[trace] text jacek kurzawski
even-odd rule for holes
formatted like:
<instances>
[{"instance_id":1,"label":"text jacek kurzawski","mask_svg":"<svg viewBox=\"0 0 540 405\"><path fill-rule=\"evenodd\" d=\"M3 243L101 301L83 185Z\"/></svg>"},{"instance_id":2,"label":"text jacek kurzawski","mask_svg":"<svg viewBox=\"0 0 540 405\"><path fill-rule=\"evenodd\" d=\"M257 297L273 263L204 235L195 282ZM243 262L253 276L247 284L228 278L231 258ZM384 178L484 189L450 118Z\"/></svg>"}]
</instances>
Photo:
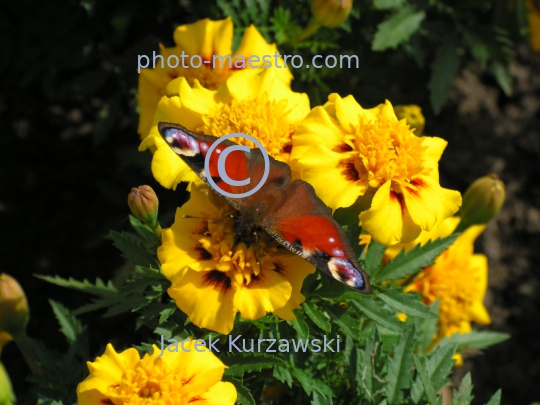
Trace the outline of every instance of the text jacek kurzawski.
<instances>
[{"instance_id":1,"label":"text jacek kurzawski","mask_svg":"<svg viewBox=\"0 0 540 405\"><path fill-rule=\"evenodd\" d=\"M166 350L170 352L177 352L181 351L188 352L194 350L198 352L203 352L205 348L212 352L219 352L223 351L236 352L263 352L267 353L286 352L340 352L340 336L329 340L325 334L322 339L251 339L242 338L242 335L228 335L226 343L224 343L217 339L213 339L210 335L207 342L202 339L197 339L191 348L185 345L194 339L186 339L179 341L175 339L168 339L166 346L164 336L161 335L160 347L161 351L159 358L163 355Z\"/></svg>"}]
</instances>

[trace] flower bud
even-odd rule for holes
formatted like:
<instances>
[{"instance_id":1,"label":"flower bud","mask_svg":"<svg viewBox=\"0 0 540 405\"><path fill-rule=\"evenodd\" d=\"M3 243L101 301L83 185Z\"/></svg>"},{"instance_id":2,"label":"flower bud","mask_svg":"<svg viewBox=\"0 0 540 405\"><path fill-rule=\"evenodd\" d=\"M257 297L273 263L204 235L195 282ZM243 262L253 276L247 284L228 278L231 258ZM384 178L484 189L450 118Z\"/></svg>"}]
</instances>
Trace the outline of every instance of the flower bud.
<instances>
[{"instance_id":1,"label":"flower bud","mask_svg":"<svg viewBox=\"0 0 540 405\"><path fill-rule=\"evenodd\" d=\"M11 405L15 404L15 396L13 392L11 382L7 373L2 363L0 361L0 405Z\"/></svg>"},{"instance_id":2,"label":"flower bud","mask_svg":"<svg viewBox=\"0 0 540 405\"><path fill-rule=\"evenodd\" d=\"M153 189L150 186L144 185L137 188L132 188L132 189L128 196L128 204L134 216L154 230L158 227L157 217L159 201Z\"/></svg>"},{"instance_id":3,"label":"flower bud","mask_svg":"<svg viewBox=\"0 0 540 405\"><path fill-rule=\"evenodd\" d=\"M420 136L424 129L425 123L425 119L423 115L420 107L416 105L398 105L400 106L395 106L394 110L398 120L405 119L407 123L411 128L415 130L414 133L416 136Z\"/></svg>"},{"instance_id":4,"label":"flower bud","mask_svg":"<svg viewBox=\"0 0 540 405\"><path fill-rule=\"evenodd\" d=\"M505 187L503 182L494 174L490 174L474 181L468 188L463 197L463 203L460 212L464 223L472 225L477 224L485 224L490 220L498 213L504 202L505 198Z\"/></svg>"},{"instance_id":5,"label":"flower bud","mask_svg":"<svg viewBox=\"0 0 540 405\"><path fill-rule=\"evenodd\" d=\"M340 25L347 19L351 11L353 0L313 0L311 6L311 10L315 21L322 26L330 28L338 27Z\"/></svg>"},{"instance_id":6,"label":"flower bud","mask_svg":"<svg viewBox=\"0 0 540 405\"><path fill-rule=\"evenodd\" d=\"M13 336L18 335L24 332L29 319L29 310L25 294L18 282L12 277L4 273L0 274L0 329L8 333Z\"/></svg>"}]
</instances>

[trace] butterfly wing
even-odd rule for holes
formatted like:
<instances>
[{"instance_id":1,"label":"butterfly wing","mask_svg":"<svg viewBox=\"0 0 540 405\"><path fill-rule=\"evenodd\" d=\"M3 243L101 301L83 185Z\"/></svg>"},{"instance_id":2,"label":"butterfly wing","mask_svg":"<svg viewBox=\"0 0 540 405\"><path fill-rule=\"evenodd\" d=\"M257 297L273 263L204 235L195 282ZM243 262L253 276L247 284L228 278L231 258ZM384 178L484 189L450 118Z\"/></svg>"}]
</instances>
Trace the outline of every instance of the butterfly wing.
<instances>
[{"instance_id":1,"label":"butterfly wing","mask_svg":"<svg viewBox=\"0 0 540 405\"><path fill-rule=\"evenodd\" d=\"M371 288L368 276L360 266L345 233L339 224L331 215L331 211L316 195L312 186L307 182L300 180L295 180L287 185L284 198L281 205L275 208L271 216L267 216L263 222L264 229L279 242L337 280L362 293L371 293Z\"/></svg>"},{"instance_id":2,"label":"butterfly wing","mask_svg":"<svg viewBox=\"0 0 540 405\"><path fill-rule=\"evenodd\" d=\"M268 177L262 188L253 194L244 198L223 197L235 208L241 211L248 209L255 210L260 206L264 215L256 223L281 244L339 281L356 290L365 293L371 292L368 275L363 271L358 263L345 233L339 224L333 218L330 210L316 195L312 186L301 180L292 181L289 165L269 157L270 167ZM177 124L159 123L158 130L170 146L197 175L213 189L216 189L208 180L209 174L217 186L231 194L241 194L250 190L262 180L265 169L265 163L263 155L259 149L251 149L249 153L241 151L230 152L225 161L225 171L232 180L240 181L249 178L250 184L243 186L231 185L221 178L218 171L218 157L227 148L236 144L226 140L219 144L211 154L209 164L209 173L205 172L204 163L208 151L217 138L212 136L195 133Z\"/></svg>"}]
</instances>

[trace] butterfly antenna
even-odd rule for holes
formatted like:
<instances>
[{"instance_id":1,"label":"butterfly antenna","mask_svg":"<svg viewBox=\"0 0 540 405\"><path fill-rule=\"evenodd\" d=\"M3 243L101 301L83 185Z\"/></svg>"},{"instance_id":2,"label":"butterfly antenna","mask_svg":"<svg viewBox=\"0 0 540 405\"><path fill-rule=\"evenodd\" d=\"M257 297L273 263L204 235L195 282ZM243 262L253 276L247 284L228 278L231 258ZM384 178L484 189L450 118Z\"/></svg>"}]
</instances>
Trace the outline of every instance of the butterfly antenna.
<instances>
[{"instance_id":1,"label":"butterfly antenna","mask_svg":"<svg viewBox=\"0 0 540 405\"><path fill-rule=\"evenodd\" d=\"M235 219L234 215L230 214L228 214L223 217L217 220L213 221L213 223L218 223L227 218Z\"/></svg>"}]
</instances>

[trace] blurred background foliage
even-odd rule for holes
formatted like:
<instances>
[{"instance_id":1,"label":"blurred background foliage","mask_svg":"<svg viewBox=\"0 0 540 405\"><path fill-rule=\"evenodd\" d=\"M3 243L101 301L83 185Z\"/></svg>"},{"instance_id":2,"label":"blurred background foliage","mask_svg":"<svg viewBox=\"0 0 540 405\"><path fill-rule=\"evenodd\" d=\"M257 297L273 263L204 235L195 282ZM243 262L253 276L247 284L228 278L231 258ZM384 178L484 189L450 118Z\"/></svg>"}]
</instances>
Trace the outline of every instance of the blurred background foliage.
<instances>
[{"instance_id":1,"label":"blurred background foliage","mask_svg":"<svg viewBox=\"0 0 540 405\"><path fill-rule=\"evenodd\" d=\"M539 262L540 224L540 194L538 184L540 149L540 58L527 47L527 6L524 0L409 1L405 0L355 1L349 20L337 29L322 28L303 42L294 42L311 20L310 1L231 0L203 1L179 0L112 2L94 0L46 2L22 1L0 4L0 81L2 90L0 94L0 205L2 270L15 275L26 290L33 313L29 333L62 350L63 344L47 300L50 296L70 308L81 306L87 297L36 280L31 274L57 274L63 277L122 280L125 273L123 260L105 236L109 229L128 229L126 197L131 187L147 183L159 191L162 221L170 225L175 207L185 201L185 194L160 188L150 175L150 154L137 152L137 55L157 52L159 42L171 47L174 27L204 18L233 17L236 40L252 22L270 42L277 42L282 54L301 54L306 62L315 54L330 55L347 54L359 56L360 69L294 69L293 90L307 92L313 105L324 103L329 93L353 94L362 106L372 107L388 98L393 104L418 104L426 117L426 133L443 137L451 143L441 163L441 182L443 186L463 191L474 178L494 171L508 184L508 203L496 223L490 225L478 248L490 257L490 287L488 303L496 329L512 332L513 339L492 349L486 356L467 362L460 375L473 368L478 403L484 403L495 390L502 386L504 404L527 404L540 399L540 356L535 327L538 321L540 302L534 293L539 286L538 270L533 265ZM140 343L124 330L132 331L133 317L99 319L99 314L89 314L82 319L88 326L92 354L102 350L103 341ZM24 378L27 372L13 345L7 345L2 356L21 404L27 401Z\"/></svg>"}]
</instances>

